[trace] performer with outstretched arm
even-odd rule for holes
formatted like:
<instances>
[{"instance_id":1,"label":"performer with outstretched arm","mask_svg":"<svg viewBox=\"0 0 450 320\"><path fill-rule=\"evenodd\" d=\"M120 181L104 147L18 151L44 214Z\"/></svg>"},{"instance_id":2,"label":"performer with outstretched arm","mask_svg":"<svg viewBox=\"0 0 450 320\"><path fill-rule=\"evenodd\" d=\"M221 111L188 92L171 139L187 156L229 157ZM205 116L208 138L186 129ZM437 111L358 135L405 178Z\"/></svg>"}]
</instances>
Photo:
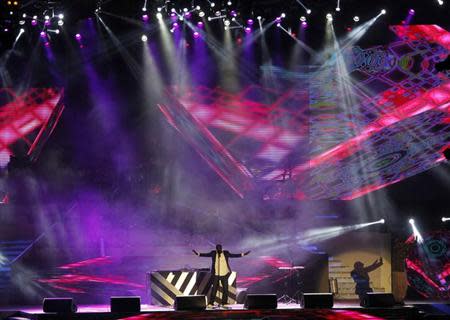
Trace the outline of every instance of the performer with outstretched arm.
<instances>
[{"instance_id":1,"label":"performer with outstretched arm","mask_svg":"<svg viewBox=\"0 0 450 320\"><path fill-rule=\"evenodd\" d=\"M229 265L229 258L239 258L248 255L250 251L244 253L234 254L226 250L222 250L222 245L216 244L216 249L208 253L199 253L195 250L191 250L198 256L201 257L210 257L212 260L211 272L212 280L211 278L212 287L211 294L208 305L213 305L217 292L219 281L220 281L223 289L222 300L221 305L226 305L228 300L228 278L231 273L231 269Z\"/></svg>"}]
</instances>

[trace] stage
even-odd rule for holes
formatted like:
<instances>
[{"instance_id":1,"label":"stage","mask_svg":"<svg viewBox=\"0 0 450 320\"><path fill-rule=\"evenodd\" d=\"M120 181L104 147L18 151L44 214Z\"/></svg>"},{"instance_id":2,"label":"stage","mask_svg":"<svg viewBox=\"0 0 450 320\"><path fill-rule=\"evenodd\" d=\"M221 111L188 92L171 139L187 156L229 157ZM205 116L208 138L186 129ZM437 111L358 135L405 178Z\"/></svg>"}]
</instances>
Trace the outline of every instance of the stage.
<instances>
[{"instance_id":1,"label":"stage","mask_svg":"<svg viewBox=\"0 0 450 320\"><path fill-rule=\"evenodd\" d=\"M41 320L66 319L78 319L82 320L101 319L125 319L129 320L148 319L267 319L367 319L422 319L424 314L421 310L433 304L420 305L421 304L407 304L390 308L362 308L356 302L348 301L335 302L333 309L303 309L297 304L279 304L276 310L246 310L243 305L238 304L230 306L228 310L208 309L204 311L176 311L170 307L160 307L149 305L141 305L141 313L111 313L108 305L89 305L79 306L77 313L69 315L45 314L40 306L30 307L1 308L0 313L1 319L37 319ZM437 308L442 310L439 306L433 305Z\"/></svg>"}]
</instances>

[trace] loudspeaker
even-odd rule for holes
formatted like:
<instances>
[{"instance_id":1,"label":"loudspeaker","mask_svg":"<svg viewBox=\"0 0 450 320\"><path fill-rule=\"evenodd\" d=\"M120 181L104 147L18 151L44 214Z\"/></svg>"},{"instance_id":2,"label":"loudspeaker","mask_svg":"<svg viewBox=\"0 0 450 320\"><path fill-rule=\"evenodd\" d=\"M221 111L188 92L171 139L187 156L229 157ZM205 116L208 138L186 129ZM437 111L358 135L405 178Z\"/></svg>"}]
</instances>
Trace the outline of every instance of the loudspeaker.
<instances>
[{"instance_id":1,"label":"loudspeaker","mask_svg":"<svg viewBox=\"0 0 450 320\"><path fill-rule=\"evenodd\" d=\"M331 293L303 293L300 303L301 307L306 308L317 308L330 309L333 307L334 301L333 294Z\"/></svg>"},{"instance_id":2,"label":"loudspeaker","mask_svg":"<svg viewBox=\"0 0 450 320\"><path fill-rule=\"evenodd\" d=\"M277 309L277 298L276 294L247 294L244 305L244 308L249 309Z\"/></svg>"},{"instance_id":3,"label":"loudspeaker","mask_svg":"<svg viewBox=\"0 0 450 320\"><path fill-rule=\"evenodd\" d=\"M115 296L110 298L110 304L111 312L140 312L141 310L141 301L139 296Z\"/></svg>"},{"instance_id":4,"label":"loudspeaker","mask_svg":"<svg viewBox=\"0 0 450 320\"><path fill-rule=\"evenodd\" d=\"M73 299L71 298L44 298L43 303L43 311L46 313L69 313L76 312L77 310L77 306L73 303Z\"/></svg>"},{"instance_id":5,"label":"loudspeaker","mask_svg":"<svg viewBox=\"0 0 450 320\"><path fill-rule=\"evenodd\" d=\"M361 306L366 307L393 307L395 304L394 296L390 293L380 293L370 292L365 295L365 296L361 302Z\"/></svg>"},{"instance_id":6,"label":"loudspeaker","mask_svg":"<svg viewBox=\"0 0 450 320\"><path fill-rule=\"evenodd\" d=\"M206 309L206 296L204 295L190 295L188 296L176 296L175 300L174 307L176 311L201 311Z\"/></svg>"}]
</instances>

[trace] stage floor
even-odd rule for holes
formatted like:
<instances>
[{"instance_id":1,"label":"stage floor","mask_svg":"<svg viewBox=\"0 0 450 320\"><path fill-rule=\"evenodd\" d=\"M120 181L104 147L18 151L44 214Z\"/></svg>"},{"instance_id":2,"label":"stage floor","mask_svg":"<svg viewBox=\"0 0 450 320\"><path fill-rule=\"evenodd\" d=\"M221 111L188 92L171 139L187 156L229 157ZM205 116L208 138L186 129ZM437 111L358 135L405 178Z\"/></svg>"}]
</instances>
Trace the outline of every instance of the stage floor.
<instances>
[{"instance_id":1,"label":"stage floor","mask_svg":"<svg viewBox=\"0 0 450 320\"><path fill-rule=\"evenodd\" d=\"M331 319L336 320L340 319L367 320L390 319L419 319L419 308L415 305L409 305L399 306L392 308L363 308L355 301L336 301L333 309L303 309L297 304L283 304L279 303L276 310L246 310L242 304L231 305L229 310L213 309L209 309L199 312L194 312L186 311L176 312L172 307L163 307L143 304L141 307L141 312L136 314L129 314L111 313L108 305L80 305L76 314L63 316L54 314L45 314L42 310L42 306L12 307L0 307L0 319L7 319L12 316L21 317L25 319L52 320L60 319L101 320L114 320L118 319L131 320L158 319L248 319L256 320L259 319Z\"/></svg>"}]
</instances>

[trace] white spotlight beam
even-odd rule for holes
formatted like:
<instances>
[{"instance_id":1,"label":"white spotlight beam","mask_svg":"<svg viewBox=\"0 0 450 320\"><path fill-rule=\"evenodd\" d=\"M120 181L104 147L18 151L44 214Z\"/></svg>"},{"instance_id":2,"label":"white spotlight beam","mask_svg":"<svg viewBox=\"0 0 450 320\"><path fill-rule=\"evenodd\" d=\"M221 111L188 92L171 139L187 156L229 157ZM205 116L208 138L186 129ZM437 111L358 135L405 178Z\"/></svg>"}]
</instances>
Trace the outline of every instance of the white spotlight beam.
<instances>
[{"instance_id":1,"label":"white spotlight beam","mask_svg":"<svg viewBox=\"0 0 450 320\"><path fill-rule=\"evenodd\" d=\"M449 221L450 219L450 217L442 217L441 221L444 222Z\"/></svg>"},{"instance_id":2,"label":"white spotlight beam","mask_svg":"<svg viewBox=\"0 0 450 320\"><path fill-rule=\"evenodd\" d=\"M311 12L311 10L304 5L300 0L296 0L296 2L304 8L309 15Z\"/></svg>"},{"instance_id":3,"label":"white spotlight beam","mask_svg":"<svg viewBox=\"0 0 450 320\"><path fill-rule=\"evenodd\" d=\"M409 222L413 231L414 238L416 239L419 244L423 243L423 238L420 233L417 227L416 227L414 219L410 219Z\"/></svg>"},{"instance_id":4,"label":"white spotlight beam","mask_svg":"<svg viewBox=\"0 0 450 320\"><path fill-rule=\"evenodd\" d=\"M293 37L292 33L287 30L280 24L278 27L282 30L298 43L301 47L311 55L313 55L312 56L317 54L316 51L307 45L305 43L294 36Z\"/></svg>"},{"instance_id":5,"label":"white spotlight beam","mask_svg":"<svg viewBox=\"0 0 450 320\"><path fill-rule=\"evenodd\" d=\"M339 226L307 230L301 235L297 237L298 243L304 245L306 245L324 241L337 237L349 232L357 230L377 224L383 224L385 219L383 219L372 222L359 224L347 226Z\"/></svg>"}]
</instances>

